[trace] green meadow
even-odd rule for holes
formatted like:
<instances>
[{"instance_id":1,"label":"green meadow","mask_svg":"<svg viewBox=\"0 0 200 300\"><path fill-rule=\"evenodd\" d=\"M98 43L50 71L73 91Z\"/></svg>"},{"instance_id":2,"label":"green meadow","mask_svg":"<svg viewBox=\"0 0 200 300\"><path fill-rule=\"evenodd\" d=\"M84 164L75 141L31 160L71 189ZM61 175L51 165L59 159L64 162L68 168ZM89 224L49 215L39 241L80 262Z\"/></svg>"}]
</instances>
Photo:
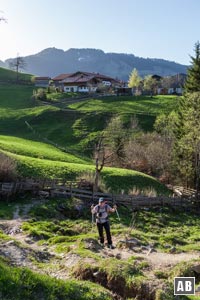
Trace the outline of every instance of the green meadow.
<instances>
[{"instance_id":1,"label":"green meadow","mask_svg":"<svg viewBox=\"0 0 200 300\"><path fill-rule=\"evenodd\" d=\"M159 95L154 97L146 96L112 96L104 97L96 99L90 99L83 102L72 104L69 105L69 108L81 111L87 112L91 112L95 110L101 112L109 112L121 114L140 114L140 113L148 115L157 115L163 112L169 112L175 108L177 104L178 97L169 95Z\"/></svg>"},{"instance_id":2,"label":"green meadow","mask_svg":"<svg viewBox=\"0 0 200 300\"><path fill-rule=\"evenodd\" d=\"M104 256L103 252L88 247L88 243L94 242L98 250L97 233L91 222L91 216L87 206L83 208L81 215L77 216L76 206L78 199L51 198L47 202L39 201L30 207L31 196L22 199L18 198L11 202L0 201L0 217L10 224L8 220L12 220L14 214L17 210L22 221L21 226L24 236L34 241L34 247L26 246L26 250L30 247L29 258L38 271L32 271L25 267L14 267L8 257L4 258L1 254L0 263L0 298L13 300L32 299L106 300L113 299L112 293L125 299L133 299L131 295L142 295L144 285L153 282L158 289L163 283L168 289L156 291L155 300L169 300L174 299L173 290L171 283L174 276L191 276L191 266L194 262L183 262L166 269L156 270L145 257L140 256L145 248L152 244L155 250L162 255L169 253L174 247L177 255L182 252L189 253L200 251L199 226L199 215L183 209L180 211L167 207L143 209L134 213L123 205L119 205L120 222L116 213L110 216L113 241L119 253L123 254L124 245L123 241L125 237L137 239L141 248L126 259L120 259L116 256ZM174 96L138 97L106 97L82 101L70 104L62 98L67 95L55 94L52 101L45 103L32 99L34 86L30 84L24 85L5 83L0 82L0 153L5 153L16 161L17 170L20 175L26 177L75 180L81 175L95 170L95 165L93 159L93 144L97 134L103 130L110 119L114 114L120 114L126 126L133 116L137 116L140 126L146 131L151 131L156 117L160 112L169 112L176 108L178 97ZM116 193L153 192L158 195L169 195L169 190L156 179L140 172L120 168L104 167L102 173L103 182L108 192ZM0 241L8 246L18 245L19 249L23 248L24 244L13 236L7 235L3 226L0 232ZM56 257L48 261L37 260L32 250L37 246L42 248L42 254L55 253ZM53 278L57 271L70 272L66 281ZM66 267L65 264L68 260L68 256L78 258L73 267ZM31 218L23 219L27 204L30 210L27 214ZM91 282L98 271L100 275L100 281ZM9 72L0 69L0 81L2 72L9 79ZM107 285L102 281L106 277ZM190 296L182 299L194 299Z\"/></svg>"},{"instance_id":3,"label":"green meadow","mask_svg":"<svg viewBox=\"0 0 200 300\"><path fill-rule=\"evenodd\" d=\"M13 82L11 81L15 82L17 78L17 75L15 71L9 70L4 68L0 68L0 81L5 82L5 83L8 82ZM25 82L27 82L29 84L31 81L31 79L33 75L19 72L18 75L18 80Z\"/></svg>"},{"instance_id":4,"label":"green meadow","mask_svg":"<svg viewBox=\"0 0 200 300\"><path fill-rule=\"evenodd\" d=\"M74 163L85 164L89 162L89 159L88 161L69 153L66 153L55 147L46 143L42 142L25 139L16 137L0 135L0 149L11 153L34 158L45 159L53 161L57 161Z\"/></svg>"},{"instance_id":5,"label":"green meadow","mask_svg":"<svg viewBox=\"0 0 200 300\"><path fill-rule=\"evenodd\" d=\"M60 108L54 105L51 101L46 104L41 101L37 101L32 97L35 87L30 84L26 85L2 83L0 85L0 149L13 157L17 161L18 171L24 176L74 179L82 173L90 171L94 172L93 151L93 147L94 141L98 133L104 129L107 123L114 114L121 114L125 123L129 122L130 118L135 115L137 116L141 127L152 130L156 114L163 111L169 111L175 107L177 102L177 97L170 96L142 97L107 97L82 101L77 103L68 105L66 99L66 109ZM104 168L102 175L107 187L114 192L129 191L138 187L140 190L147 189L153 189L160 194L168 192L166 188L153 178L144 174L130 170L125 170L117 168ZM63 105L62 93L58 95L57 101L61 100Z\"/></svg>"},{"instance_id":6,"label":"green meadow","mask_svg":"<svg viewBox=\"0 0 200 300\"><path fill-rule=\"evenodd\" d=\"M152 268L148 255L142 256L143 252L132 252L123 247L123 240L125 236L136 239L143 248L148 247L149 244L153 244L155 249L163 255L169 254L171 248L175 246L177 256L181 253L191 253L200 249L200 243L198 233L200 222L198 214L190 212L175 210L169 207L159 208L142 209L135 214L134 226L130 227L133 220L131 212L122 206L118 206L121 219L120 223L115 213L110 216L110 221L112 225L112 235L119 253L130 253L126 259L120 259L111 254L102 257L102 251L88 247L89 242L97 243L97 230L92 230L92 226L87 208L82 212L81 216L77 217L77 212L73 209L77 199L52 199L45 203L38 202L29 212L30 219L23 222L22 226L23 232L36 241L38 245L47 247L63 257L65 262L70 257L77 257L77 263L65 270L62 265L63 261L37 262L37 266L49 273L54 272L60 265L64 272L70 272L70 277L67 281L54 279L49 276L32 272L25 268L13 268L0 259L0 290L9 297L15 288L16 290L15 299L22 299L26 292L26 299L35 299L39 292L47 299L50 294L52 298L59 294L59 299L99 299L109 299L109 289L126 296L122 299L128 299L126 292L141 294L145 284L155 281L153 288L159 290L160 283L164 283L168 288L163 290L161 298L151 298L161 300L173 299L173 288L171 284L174 277L193 276L192 268L194 261L184 261L170 267L159 269ZM98 271L107 278L106 290L102 288L103 281L97 281L98 285L91 283L94 278L90 275ZM7 242L9 237L0 233L0 240ZM115 282L124 282L117 291ZM80 278L85 280L84 290ZM76 294L75 287L82 291ZM0 202L0 210L5 208ZM193 299L188 296L182 299ZM64 210L59 210L60 204ZM73 278L79 278L78 282ZM20 207L20 202L16 203ZM91 293L95 293L92 298Z\"/></svg>"},{"instance_id":7,"label":"green meadow","mask_svg":"<svg viewBox=\"0 0 200 300\"><path fill-rule=\"evenodd\" d=\"M42 158L35 158L28 156L24 155L20 155L14 154L10 152L3 152L14 158L17 163L17 168L20 174L25 177L44 178L51 178L49 179L57 178L70 180L74 180L82 174L88 172L93 173L95 169L93 164L84 163L70 162L65 162L57 160L46 159ZM164 194L168 195L169 191L164 185L160 184L157 180L152 177L140 172L118 168L105 167L102 172L102 177L108 191L116 193L126 192L127 193L138 189L143 192L146 193L151 190L157 194ZM67 154L66 159L70 160L70 158Z\"/></svg>"},{"instance_id":8,"label":"green meadow","mask_svg":"<svg viewBox=\"0 0 200 300\"><path fill-rule=\"evenodd\" d=\"M6 265L4 261L0 260L0 284L1 298L4 299L16 300L27 299L33 300L42 299L79 300L96 300L100 299L105 300L111 300L112 298L109 292L102 287L96 284L88 282L75 280L71 279L66 281L53 278L46 275L38 274L32 271L27 268L19 268Z\"/></svg>"}]
</instances>

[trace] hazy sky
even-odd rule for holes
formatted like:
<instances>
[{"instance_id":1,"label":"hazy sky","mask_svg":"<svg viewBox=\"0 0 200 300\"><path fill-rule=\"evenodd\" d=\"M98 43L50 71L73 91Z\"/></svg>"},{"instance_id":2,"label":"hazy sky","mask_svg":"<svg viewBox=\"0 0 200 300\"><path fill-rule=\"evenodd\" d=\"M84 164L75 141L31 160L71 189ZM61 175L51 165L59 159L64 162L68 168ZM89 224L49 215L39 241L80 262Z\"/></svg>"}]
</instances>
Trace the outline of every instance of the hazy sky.
<instances>
[{"instance_id":1,"label":"hazy sky","mask_svg":"<svg viewBox=\"0 0 200 300\"><path fill-rule=\"evenodd\" d=\"M106 52L129 53L142 57L161 58L178 62L184 64L189 64L190 60L189 56L194 54L194 45L200 38L200 0L101 0L97 1L91 0L0 0L0 15L7 19L7 23L0 22L0 60L4 60L18 55L23 56L37 53L46 48L50 47L54 47L65 50L72 48L94 48L101 49Z\"/></svg>"}]
</instances>

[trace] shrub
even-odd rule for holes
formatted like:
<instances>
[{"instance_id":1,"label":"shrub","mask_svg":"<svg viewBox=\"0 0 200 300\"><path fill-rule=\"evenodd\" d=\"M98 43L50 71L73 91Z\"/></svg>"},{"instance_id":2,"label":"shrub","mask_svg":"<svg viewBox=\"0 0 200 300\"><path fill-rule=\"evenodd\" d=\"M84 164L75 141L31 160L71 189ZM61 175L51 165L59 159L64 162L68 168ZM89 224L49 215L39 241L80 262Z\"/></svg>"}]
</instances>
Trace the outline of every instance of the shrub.
<instances>
[{"instance_id":1,"label":"shrub","mask_svg":"<svg viewBox=\"0 0 200 300\"><path fill-rule=\"evenodd\" d=\"M95 172L84 171L76 177L76 179L78 182L79 189L80 188L87 188L91 190L93 190L94 183L95 177ZM109 188L107 188L105 183L102 177L99 178L98 187L98 191L101 192L109 192Z\"/></svg>"},{"instance_id":2,"label":"shrub","mask_svg":"<svg viewBox=\"0 0 200 300\"><path fill-rule=\"evenodd\" d=\"M15 179L16 179L17 175L17 165L15 161L8 156L3 153L0 153L0 181L2 182L11 181Z\"/></svg>"},{"instance_id":3,"label":"shrub","mask_svg":"<svg viewBox=\"0 0 200 300\"><path fill-rule=\"evenodd\" d=\"M33 92L33 97L34 95L35 100L43 100L43 101L47 99L47 97L45 89L41 88L37 89L39 90Z\"/></svg>"}]
</instances>

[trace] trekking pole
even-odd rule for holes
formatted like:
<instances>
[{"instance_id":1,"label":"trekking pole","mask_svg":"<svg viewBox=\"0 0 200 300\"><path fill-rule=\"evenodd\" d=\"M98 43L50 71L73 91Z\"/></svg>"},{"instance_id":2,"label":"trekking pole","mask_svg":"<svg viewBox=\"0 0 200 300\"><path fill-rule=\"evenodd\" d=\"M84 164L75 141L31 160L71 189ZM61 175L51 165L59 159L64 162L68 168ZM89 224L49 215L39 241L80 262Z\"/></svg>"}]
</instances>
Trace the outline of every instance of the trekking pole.
<instances>
[{"instance_id":1,"label":"trekking pole","mask_svg":"<svg viewBox=\"0 0 200 300\"><path fill-rule=\"evenodd\" d=\"M94 214L92 214L92 230L93 232L94 222Z\"/></svg>"},{"instance_id":2,"label":"trekking pole","mask_svg":"<svg viewBox=\"0 0 200 300\"><path fill-rule=\"evenodd\" d=\"M93 232L94 222L94 214L92 212L92 230Z\"/></svg>"},{"instance_id":3,"label":"trekking pole","mask_svg":"<svg viewBox=\"0 0 200 300\"><path fill-rule=\"evenodd\" d=\"M115 211L116 212L119 222L121 221L120 218L117 208L116 201L113 196L112 199L113 203L114 201Z\"/></svg>"},{"instance_id":4,"label":"trekking pole","mask_svg":"<svg viewBox=\"0 0 200 300\"><path fill-rule=\"evenodd\" d=\"M116 213L119 221L121 221L120 218L117 208L116 209Z\"/></svg>"},{"instance_id":5,"label":"trekking pole","mask_svg":"<svg viewBox=\"0 0 200 300\"><path fill-rule=\"evenodd\" d=\"M119 221L121 221L120 218L117 208L116 203L115 205L115 211L117 215Z\"/></svg>"}]
</instances>

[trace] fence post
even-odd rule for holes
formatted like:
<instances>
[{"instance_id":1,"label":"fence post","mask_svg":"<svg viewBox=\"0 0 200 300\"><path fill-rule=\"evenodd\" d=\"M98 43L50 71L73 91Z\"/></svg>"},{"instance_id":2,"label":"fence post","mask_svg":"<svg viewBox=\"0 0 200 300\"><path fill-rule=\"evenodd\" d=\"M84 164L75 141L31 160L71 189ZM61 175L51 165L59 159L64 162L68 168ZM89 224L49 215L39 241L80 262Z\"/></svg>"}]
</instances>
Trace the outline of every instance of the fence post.
<instances>
[{"instance_id":1,"label":"fence post","mask_svg":"<svg viewBox=\"0 0 200 300\"><path fill-rule=\"evenodd\" d=\"M72 199L72 193L73 195L72 190L72 183L70 183L70 195Z\"/></svg>"},{"instance_id":2,"label":"fence post","mask_svg":"<svg viewBox=\"0 0 200 300\"><path fill-rule=\"evenodd\" d=\"M133 202L134 198L132 197L131 196L131 201L132 211L134 208L134 203Z\"/></svg>"},{"instance_id":3,"label":"fence post","mask_svg":"<svg viewBox=\"0 0 200 300\"><path fill-rule=\"evenodd\" d=\"M93 184L92 193L92 202L94 202L94 186Z\"/></svg>"}]
</instances>

